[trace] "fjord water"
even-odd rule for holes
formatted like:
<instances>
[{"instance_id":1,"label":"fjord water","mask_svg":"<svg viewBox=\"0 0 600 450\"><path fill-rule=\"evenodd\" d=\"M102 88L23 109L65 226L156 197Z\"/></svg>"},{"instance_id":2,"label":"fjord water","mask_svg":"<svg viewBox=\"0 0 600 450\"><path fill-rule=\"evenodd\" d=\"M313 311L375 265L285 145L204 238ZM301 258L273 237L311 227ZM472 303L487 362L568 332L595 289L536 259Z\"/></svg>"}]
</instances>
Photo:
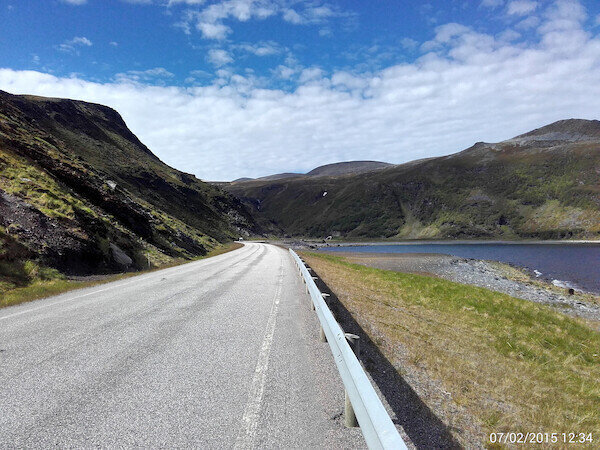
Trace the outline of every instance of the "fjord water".
<instances>
[{"instance_id":1,"label":"fjord water","mask_svg":"<svg viewBox=\"0 0 600 450\"><path fill-rule=\"evenodd\" d=\"M326 251L341 252L400 253L424 253L443 254L467 258L497 261L523 267L532 271L537 271L540 277L566 287L571 287L589 292L600 293L600 243L585 243L578 244L556 243L454 243L415 243L364 245L351 245L336 247L327 247Z\"/></svg>"}]
</instances>

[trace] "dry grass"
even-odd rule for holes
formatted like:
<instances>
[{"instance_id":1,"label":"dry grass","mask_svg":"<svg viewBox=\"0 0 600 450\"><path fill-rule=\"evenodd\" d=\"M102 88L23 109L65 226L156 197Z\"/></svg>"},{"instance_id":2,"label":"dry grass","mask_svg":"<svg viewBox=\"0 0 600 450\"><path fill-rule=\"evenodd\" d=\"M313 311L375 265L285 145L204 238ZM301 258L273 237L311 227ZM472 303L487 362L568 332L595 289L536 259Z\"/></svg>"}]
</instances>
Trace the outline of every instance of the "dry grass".
<instances>
[{"instance_id":1,"label":"dry grass","mask_svg":"<svg viewBox=\"0 0 600 450\"><path fill-rule=\"evenodd\" d=\"M479 438L485 444L489 432L593 432L596 440L600 440L600 335L581 321L556 312L544 306L484 289L460 284L441 279L369 268L346 262L340 257L304 252L303 257L330 287L401 374L406 368L400 367L401 359L439 382L450 395L451 400L479 422L475 428L485 431Z\"/></svg>"},{"instance_id":2,"label":"dry grass","mask_svg":"<svg viewBox=\"0 0 600 450\"><path fill-rule=\"evenodd\" d=\"M190 260L179 259L171 261L167 264L147 270L113 275L100 280L88 281L77 281L69 280L57 273L56 278L48 279L48 277L32 279L30 283L26 286L9 289L2 289L2 283L0 283L0 308L14 305L64 293L72 290L90 287L122 279L179 265L190 262ZM198 260L212 257L235 250L244 246L236 242L221 245L215 248L205 255L193 260Z\"/></svg>"},{"instance_id":3,"label":"dry grass","mask_svg":"<svg viewBox=\"0 0 600 450\"><path fill-rule=\"evenodd\" d=\"M4 292L0 292L0 308L14 305L64 293L72 290L90 287L132 276L140 273L132 273L130 274L120 274L108 277L100 281L73 281L65 279L43 280L35 280L27 286L11 289Z\"/></svg>"}]
</instances>

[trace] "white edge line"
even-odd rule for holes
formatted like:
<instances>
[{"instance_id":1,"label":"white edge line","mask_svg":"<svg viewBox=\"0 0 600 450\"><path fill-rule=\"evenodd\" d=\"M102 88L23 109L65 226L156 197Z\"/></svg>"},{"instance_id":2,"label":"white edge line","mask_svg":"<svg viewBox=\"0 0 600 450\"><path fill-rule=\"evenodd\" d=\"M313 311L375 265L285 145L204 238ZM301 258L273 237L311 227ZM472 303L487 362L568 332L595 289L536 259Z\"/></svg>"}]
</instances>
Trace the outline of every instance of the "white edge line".
<instances>
[{"instance_id":1,"label":"white edge line","mask_svg":"<svg viewBox=\"0 0 600 450\"><path fill-rule=\"evenodd\" d=\"M164 276L163 270L175 269L178 266L167 268L148 274L140 274L133 277L133 279L125 281L124 283L119 283L119 281L109 282L110 286L99 290L73 297L38 306L39 307L29 308L23 311L18 312L0 317L0 321L32 312L71 301L110 290L119 287L126 286L135 282L155 279L157 277L152 275L157 275ZM192 261L187 264L199 263L204 261L209 262L215 262L208 260L202 260L198 261ZM47 300L50 298L42 298L36 300ZM234 253L232 252L227 252L226 254ZM144 275L151 275L147 277L144 277ZM57 295L63 295L62 293Z\"/></svg>"}]
</instances>

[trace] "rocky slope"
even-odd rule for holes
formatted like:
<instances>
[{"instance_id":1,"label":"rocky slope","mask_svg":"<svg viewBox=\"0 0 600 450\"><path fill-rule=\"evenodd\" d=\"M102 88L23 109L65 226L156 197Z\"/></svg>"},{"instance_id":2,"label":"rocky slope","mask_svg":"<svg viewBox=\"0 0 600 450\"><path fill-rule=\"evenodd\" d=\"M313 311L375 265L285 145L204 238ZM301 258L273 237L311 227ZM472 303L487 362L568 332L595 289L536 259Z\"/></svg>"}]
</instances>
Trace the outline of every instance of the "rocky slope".
<instances>
[{"instance_id":1,"label":"rocky slope","mask_svg":"<svg viewBox=\"0 0 600 450\"><path fill-rule=\"evenodd\" d=\"M77 101L13 95L0 91L0 287L13 287L25 282L30 275L41 267L50 267L68 274L106 273L167 262L174 258L189 258L204 254L219 243L243 235L260 231L244 206L234 197L185 173L176 170L162 163L128 128L118 113L108 107Z\"/></svg>"},{"instance_id":2,"label":"rocky slope","mask_svg":"<svg viewBox=\"0 0 600 450\"><path fill-rule=\"evenodd\" d=\"M564 120L500 143L492 144L481 142L462 152L449 156L422 160L365 173L325 177L307 177L269 181L255 180L223 186L251 207L257 218L289 235L403 238L491 238L510 239L527 238L550 239L573 238L600 239L600 121Z\"/></svg>"}]
</instances>

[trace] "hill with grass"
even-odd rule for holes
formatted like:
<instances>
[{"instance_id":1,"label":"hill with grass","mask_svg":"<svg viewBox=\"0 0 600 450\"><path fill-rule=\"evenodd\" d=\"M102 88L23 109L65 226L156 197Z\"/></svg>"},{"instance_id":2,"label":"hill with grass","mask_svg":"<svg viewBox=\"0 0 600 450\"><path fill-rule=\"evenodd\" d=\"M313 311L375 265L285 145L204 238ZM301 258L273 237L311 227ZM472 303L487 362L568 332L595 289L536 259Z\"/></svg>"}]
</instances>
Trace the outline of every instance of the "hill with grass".
<instances>
[{"instance_id":1,"label":"hill with grass","mask_svg":"<svg viewBox=\"0 0 600 450\"><path fill-rule=\"evenodd\" d=\"M310 171L305 175L310 176L335 176L370 172L392 166L392 164L376 161L347 161L320 166Z\"/></svg>"},{"instance_id":2,"label":"hill with grass","mask_svg":"<svg viewBox=\"0 0 600 450\"><path fill-rule=\"evenodd\" d=\"M258 178L251 178L245 177L234 180L230 182L213 182L213 184L220 186L224 186L235 183L243 183L255 181L271 181L284 179L310 177L334 176L343 175L363 173L374 171L384 168L393 166L392 164L376 161L347 161L320 166L306 173L299 173L291 172L281 173L265 176Z\"/></svg>"},{"instance_id":3,"label":"hill with grass","mask_svg":"<svg viewBox=\"0 0 600 450\"><path fill-rule=\"evenodd\" d=\"M22 285L37 277L51 277L60 273L83 275L139 269L203 255L220 244L242 235L260 232L255 222L241 202L231 195L188 174L174 169L161 162L127 127L120 115L109 107L78 101L13 95L0 91L0 286L4 289Z\"/></svg>"},{"instance_id":4,"label":"hill with grass","mask_svg":"<svg viewBox=\"0 0 600 450\"><path fill-rule=\"evenodd\" d=\"M478 143L468 149L453 155L422 160L363 173L273 180L254 180L222 186L251 208L258 220L288 235L322 237L329 235L356 238L442 239L455 238L506 239L553 239L576 238L600 239L600 121L570 119L558 122L499 143Z\"/></svg>"}]
</instances>

